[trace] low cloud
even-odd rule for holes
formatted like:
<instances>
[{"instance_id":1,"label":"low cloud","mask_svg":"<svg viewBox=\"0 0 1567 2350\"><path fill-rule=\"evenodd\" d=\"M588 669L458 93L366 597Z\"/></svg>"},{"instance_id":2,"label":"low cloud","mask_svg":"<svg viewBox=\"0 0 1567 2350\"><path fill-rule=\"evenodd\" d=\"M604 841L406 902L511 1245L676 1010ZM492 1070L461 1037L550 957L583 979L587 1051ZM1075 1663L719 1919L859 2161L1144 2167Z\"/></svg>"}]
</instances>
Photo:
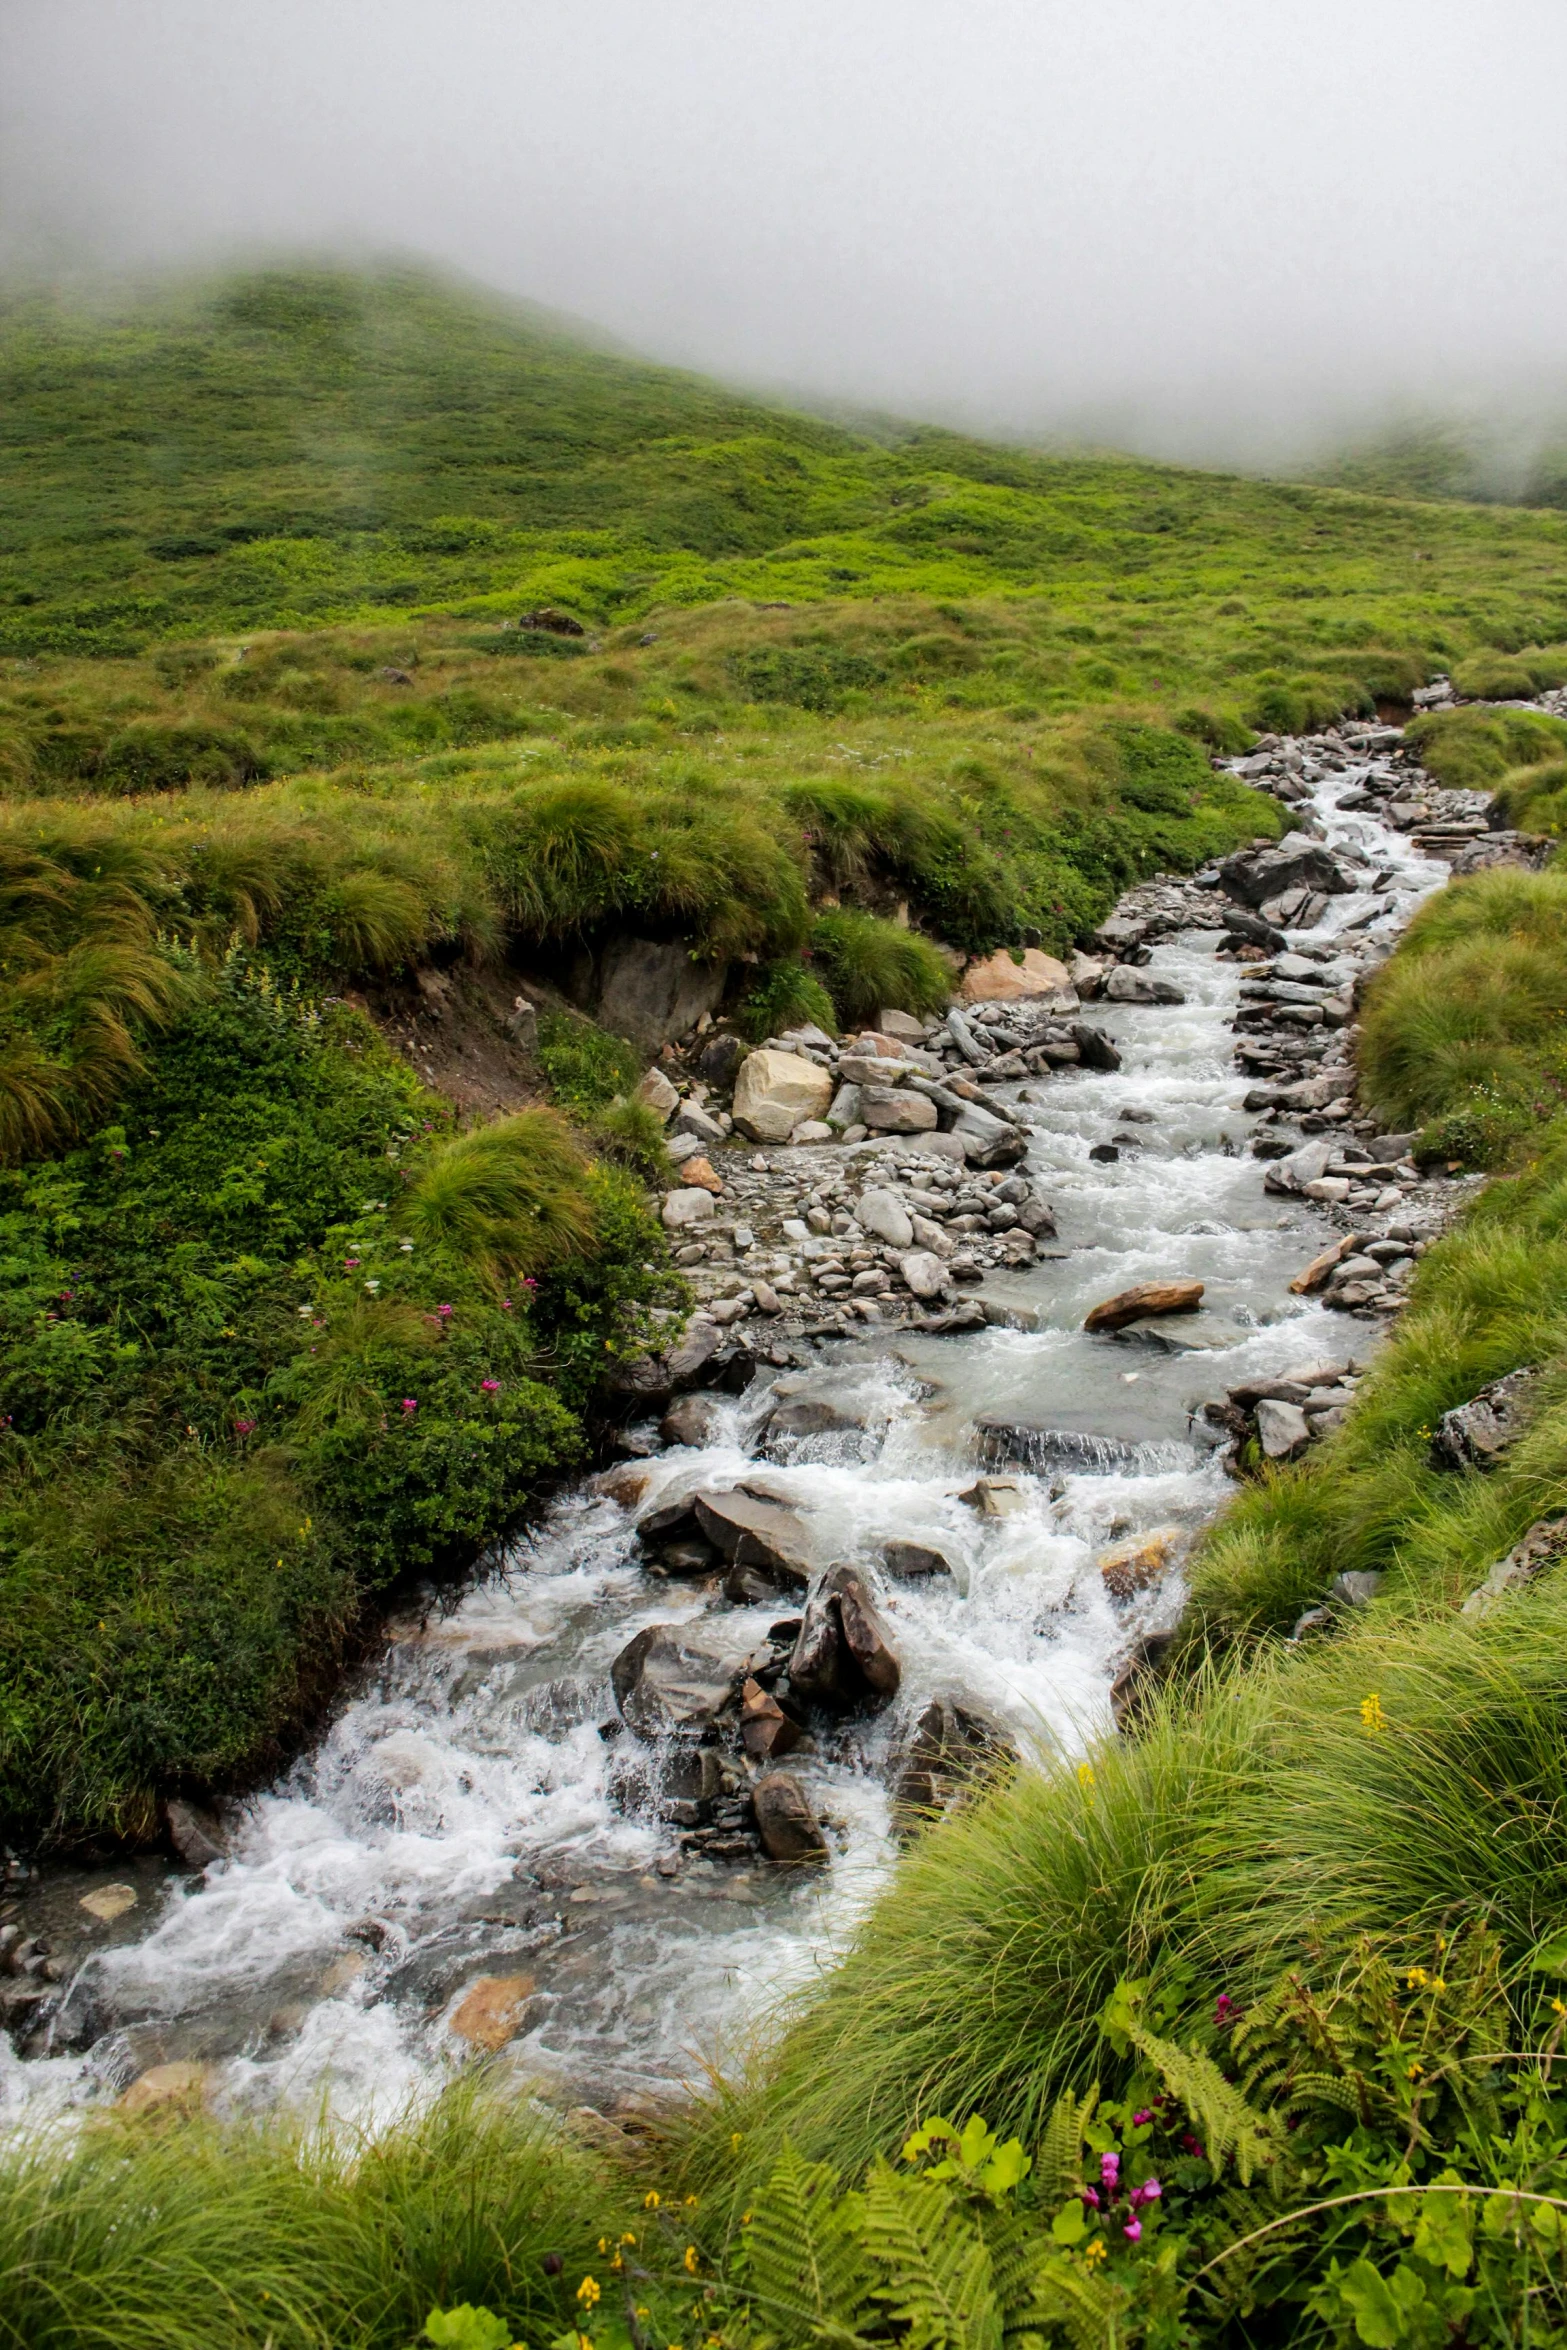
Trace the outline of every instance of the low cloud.
<instances>
[{"instance_id":1,"label":"low cloud","mask_svg":"<svg viewBox=\"0 0 1567 2350\"><path fill-rule=\"evenodd\" d=\"M1567 13L1543 0L1320 0L1308 11L1243 0L1131 0L666 0L440 0L263 0L243 11L196 0L53 0L11 11L0 33L0 255L13 268L63 273L203 261L260 248L417 253L595 322L637 348L745 383L1016 434L1073 436L1210 462L1286 461L1401 414L1484 418L1503 466L1523 463L1535 417L1567 409L1567 176L1561 169L1560 91L1567 82Z\"/></svg>"}]
</instances>

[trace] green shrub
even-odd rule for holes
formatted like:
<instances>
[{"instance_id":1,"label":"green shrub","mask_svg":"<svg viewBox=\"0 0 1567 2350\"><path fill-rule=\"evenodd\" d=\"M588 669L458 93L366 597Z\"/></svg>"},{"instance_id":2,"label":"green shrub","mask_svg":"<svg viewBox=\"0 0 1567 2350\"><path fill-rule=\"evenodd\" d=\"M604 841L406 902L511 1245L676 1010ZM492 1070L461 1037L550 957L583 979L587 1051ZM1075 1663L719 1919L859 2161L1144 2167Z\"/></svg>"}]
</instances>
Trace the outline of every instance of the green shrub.
<instances>
[{"instance_id":1,"label":"green shrub","mask_svg":"<svg viewBox=\"0 0 1567 2350\"><path fill-rule=\"evenodd\" d=\"M798 962L782 962L766 967L741 1006L738 1020L743 1032L755 1042L806 1025L816 1025L829 1035L837 1034L837 1009L822 982Z\"/></svg>"},{"instance_id":2,"label":"green shrub","mask_svg":"<svg viewBox=\"0 0 1567 2350\"><path fill-rule=\"evenodd\" d=\"M820 915L812 929L812 955L824 978L840 1021L850 1026L871 1021L882 1007L923 1015L943 1009L953 993L952 972L930 941L897 924L849 909L839 909Z\"/></svg>"},{"instance_id":3,"label":"green shrub","mask_svg":"<svg viewBox=\"0 0 1567 2350\"><path fill-rule=\"evenodd\" d=\"M628 1094L638 1081L639 1063L630 1045L581 1016L563 1011L543 1013L538 1026L538 1062L555 1100L569 1110L583 1115L603 1110L619 1095Z\"/></svg>"}]
</instances>

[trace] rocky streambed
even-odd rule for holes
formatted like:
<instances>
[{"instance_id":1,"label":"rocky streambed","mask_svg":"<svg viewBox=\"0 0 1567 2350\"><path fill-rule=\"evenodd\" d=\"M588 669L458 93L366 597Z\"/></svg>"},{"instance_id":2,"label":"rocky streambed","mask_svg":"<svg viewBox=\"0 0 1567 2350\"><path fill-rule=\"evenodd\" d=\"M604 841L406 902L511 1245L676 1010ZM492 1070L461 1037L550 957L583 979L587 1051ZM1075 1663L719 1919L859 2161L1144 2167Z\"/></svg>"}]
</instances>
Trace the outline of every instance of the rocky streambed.
<instances>
[{"instance_id":1,"label":"rocky streambed","mask_svg":"<svg viewBox=\"0 0 1567 2350\"><path fill-rule=\"evenodd\" d=\"M1135 890L1073 966L995 958L941 1023L884 1017L856 1039L795 1031L742 1063L733 1040L711 1029L648 1080L671 1137L667 1221L702 1308L667 1357L632 1368L619 1391L618 1464L573 1491L454 1602L396 1624L311 1755L223 1823L175 1810L182 1865L149 1856L107 1872L14 1865L0 1902L0 2112L27 2123L86 2102L201 2098L225 2111L301 2097L371 2114L426 2092L477 2048L573 2102L620 2114L679 2090L831 1958L886 1877L901 1838L1001 1751L1070 1750L1109 1719L1117 1686L1178 1618L1184 1556L1249 1458L1295 1456L1337 1422L1414 1262L1466 1187L1415 1170L1407 1136L1379 1135L1353 1113L1354 994L1421 896L1471 856L1528 853L1413 770L1393 729L1348 727L1304 742L1264 742L1242 770L1292 804L1304 829L1193 878Z\"/></svg>"}]
</instances>

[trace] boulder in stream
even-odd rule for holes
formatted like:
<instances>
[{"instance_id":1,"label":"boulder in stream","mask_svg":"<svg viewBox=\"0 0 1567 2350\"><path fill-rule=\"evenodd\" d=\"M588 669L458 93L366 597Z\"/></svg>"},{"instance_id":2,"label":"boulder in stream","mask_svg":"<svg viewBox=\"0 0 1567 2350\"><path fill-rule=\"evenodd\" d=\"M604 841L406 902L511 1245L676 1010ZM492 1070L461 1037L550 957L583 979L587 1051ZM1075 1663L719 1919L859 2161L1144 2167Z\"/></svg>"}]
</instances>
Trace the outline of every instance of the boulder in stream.
<instances>
[{"instance_id":1,"label":"boulder in stream","mask_svg":"<svg viewBox=\"0 0 1567 2350\"><path fill-rule=\"evenodd\" d=\"M790 1771L772 1771L758 1780L753 1791L756 1825L764 1849L771 1860L781 1864L819 1864L829 1859L829 1849L801 1781Z\"/></svg>"},{"instance_id":2,"label":"boulder in stream","mask_svg":"<svg viewBox=\"0 0 1567 2350\"><path fill-rule=\"evenodd\" d=\"M1200 1305L1204 1292L1204 1284L1198 1280L1183 1279L1174 1281L1138 1284L1096 1305L1085 1318L1082 1328L1089 1332L1114 1331L1127 1323L1150 1315L1195 1312Z\"/></svg>"},{"instance_id":3,"label":"boulder in stream","mask_svg":"<svg viewBox=\"0 0 1567 2350\"><path fill-rule=\"evenodd\" d=\"M780 1588L806 1588L813 1569L804 1521L789 1507L739 1488L728 1492L702 1492L693 1497L698 1528L733 1567L756 1569Z\"/></svg>"},{"instance_id":4,"label":"boulder in stream","mask_svg":"<svg viewBox=\"0 0 1567 2350\"><path fill-rule=\"evenodd\" d=\"M677 1733L695 1734L712 1726L730 1707L744 1660L703 1648L684 1638L685 1627L657 1624L643 1628L615 1658L611 1670L612 1689L622 1718L641 1738L653 1740Z\"/></svg>"},{"instance_id":5,"label":"boulder in stream","mask_svg":"<svg viewBox=\"0 0 1567 2350\"><path fill-rule=\"evenodd\" d=\"M1010 1733L987 1715L944 1697L928 1702L894 1761L892 1784L894 1809L904 1833L947 1806L972 1782L1018 1760L1018 1748Z\"/></svg>"},{"instance_id":6,"label":"boulder in stream","mask_svg":"<svg viewBox=\"0 0 1567 2350\"><path fill-rule=\"evenodd\" d=\"M902 1677L898 1657L862 1577L850 1566L831 1567L807 1604L789 1666L790 1691L802 1699L840 1712L859 1707L880 1708L896 1694Z\"/></svg>"}]
</instances>

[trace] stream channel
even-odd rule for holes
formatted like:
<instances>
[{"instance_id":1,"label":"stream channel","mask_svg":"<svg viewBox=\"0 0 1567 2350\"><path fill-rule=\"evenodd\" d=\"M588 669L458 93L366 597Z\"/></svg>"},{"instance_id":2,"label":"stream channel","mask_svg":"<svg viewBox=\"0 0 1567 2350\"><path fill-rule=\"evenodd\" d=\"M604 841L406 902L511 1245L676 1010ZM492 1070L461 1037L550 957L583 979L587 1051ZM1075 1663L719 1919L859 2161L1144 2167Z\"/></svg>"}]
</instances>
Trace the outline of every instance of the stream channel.
<instances>
[{"instance_id":1,"label":"stream channel","mask_svg":"<svg viewBox=\"0 0 1567 2350\"><path fill-rule=\"evenodd\" d=\"M939 1336L884 1330L819 1348L807 1389L858 1405L866 1429L755 1450L775 1371L723 1403L717 1442L660 1452L630 1509L585 1481L440 1614L402 1624L345 1695L317 1747L244 1808L228 1855L194 1876L147 1859L114 1870L138 1896L73 1966L23 2057L0 2035L0 2118L27 2126L115 2096L153 2065L200 2063L219 2111L298 2101L365 2122L431 2092L470 2051L450 2019L477 1976L532 1979L506 2060L563 2102L624 2110L675 2091L756 2032L779 1999L829 1963L888 1876L897 1850L885 1773L898 1739L933 1695L957 1699L1005 1723L1025 1749L1069 1751L1106 1726L1113 1673L1138 1638L1174 1623L1184 1596L1178 1560L1150 1591L1113 1601L1093 1562L1109 1540L1158 1527L1197 1533L1231 1491L1196 1407L1240 1380L1369 1349L1377 1330L1290 1294L1289 1281L1335 1232L1315 1203L1267 1195L1230 1026L1246 965L1214 955L1220 934L1193 930L1155 948L1151 969L1184 991L1181 1006L1094 1005L1123 1058L1118 1072L1063 1071L1031 1099L1028 1174L1056 1210L1059 1253L997 1286L1039 1326ZM895 1706L821 1736L818 1752L789 1758L828 1828L830 1864L809 1871L701 1858L635 1794L633 1733L607 1737L610 1661L644 1625L708 1619L726 1648L754 1649L786 1607L729 1608L708 1585L655 1582L640 1565L632 1521L659 1498L756 1477L807 1514L821 1563L856 1560L870 1577L903 1667ZM1318 777L1309 803L1327 844L1360 851L1385 886L1336 897L1302 942L1318 949L1345 932L1385 945L1447 871L1370 813L1339 811L1375 761ZM989 1414L1044 1422L1106 1439L1099 1458L1029 1476L1016 1514L986 1519L957 1498L975 1480L975 1419ZM1082 1333L1087 1308L1133 1283L1197 1276L1208 1288L1173 1351ZM918 1583L882 1581L873 1563L889 1539L937 1545L956 1570ZM29 1917L76 1911L88 1877L55 1871ZM1135 1114L1140 1147L1106 1164L1089 1155Z\"/></svg>"}]
</instances>

